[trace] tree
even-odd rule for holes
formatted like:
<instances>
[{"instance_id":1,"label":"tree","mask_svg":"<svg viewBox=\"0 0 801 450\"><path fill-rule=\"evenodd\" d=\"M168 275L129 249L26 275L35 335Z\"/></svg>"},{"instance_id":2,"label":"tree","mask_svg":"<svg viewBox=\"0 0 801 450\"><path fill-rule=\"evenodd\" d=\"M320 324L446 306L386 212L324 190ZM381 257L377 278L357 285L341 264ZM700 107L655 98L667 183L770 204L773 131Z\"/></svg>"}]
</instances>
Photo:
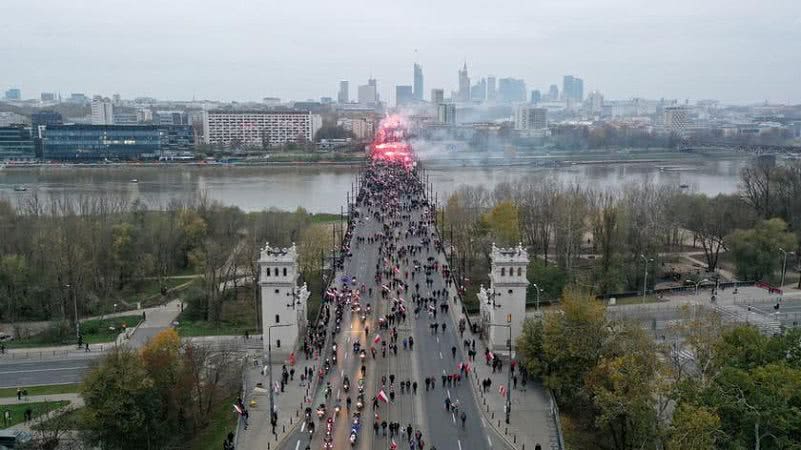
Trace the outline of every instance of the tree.
<instances>
[{"instance_id":1,"label":"tree","mask_svg":"<svg viewBox=\"0 0 801 450\"><path fill-rule=\"evenodd\" d=\"M498 246L514 246L520 241L520 234L518 226L518 210L514 203L510 201L504 201L497 204L491 211L484 215L483 219L487 225Z\"/></svg>"},{"instance_id":2,"label":"tree","mask_svg":"<svg viewBox=\"0 0 801 450\"><path fill-rule=\"evenodd\" d=\"M169 439L171 430L164 428L161 418L162 401L152 379L148 375L140 357L135 351L121 347L113 349L99 366L88 375L81 387L81 394L85 403L84 419L86 424L86 439L92 444L109 449L131 450L159 448Z\"/></svg>"},{"instance_id":3,"label":"tree","mask_svg":"<svg viewBox=\"0 0 801 450\"><path fill-rule=\"evenodd\" d=\"M557 397L568 400L575 399L587 399L587 392L583 389L585 376L598 362L602 355L603 347L609 335L605 314L605 306L587 294L571 290L563 294L559 312L546 314L543 326L542 358L546 363L546 370L543 374L544 384L555 391Z\"/></svg>"},{"instance_id":4,"label":"tree","mask_svg":"<svg viewBox=\"0 0 801 450\"><path fill-rule=\"evenodd\" d=\"M682 402L676 409L673 415L669 438L665 447L669 450L707 450L714 449L720 435L720 418L714 409L702 406L698 406Z\"/></svg>"},{"instance_id":5,"label":"tree","mask_svg":"<svg viewBox=\"0 0 801 450\"><path fill-rule=\"evenodd\" d=\"M796 237L787 231L787 225L782 219L776 218L761 222L753 228L746 230L736 230L726 238L727 245L731 248L736 263L738 276L742 279L759 281L773 276L781 263L778 252L780 248L788 249L796 247L797 243Z\"/></svg>"}]
</instances>

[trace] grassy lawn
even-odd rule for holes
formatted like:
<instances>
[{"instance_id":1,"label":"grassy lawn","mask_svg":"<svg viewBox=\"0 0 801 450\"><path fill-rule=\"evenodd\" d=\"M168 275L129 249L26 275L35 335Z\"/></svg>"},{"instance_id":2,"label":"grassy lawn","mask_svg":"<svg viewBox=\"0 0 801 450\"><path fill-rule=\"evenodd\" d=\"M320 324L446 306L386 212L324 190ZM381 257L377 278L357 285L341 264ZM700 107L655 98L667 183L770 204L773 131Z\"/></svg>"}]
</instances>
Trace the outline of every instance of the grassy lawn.
<instances>
[{"instance_id":1,"label":"grassy lawn","mask_svg":"<svg viewBox=\"0 0 801 450\"><path fill-rule=\"evenodd\" d=\"M319 213L315 214L312 214L311 219L311 223L324 223L337 222L340 218L339 214Z\"/></svg>"},{"instance_id":2,"label":"grassy lawn","mask_svg":"<svg viewBox=\"0 0 801 450\"><path fill-rule=\"evenodd\" d=\"M222 447L222 443L226 438L229 432L234 432L238 418L231 405L235 403L237 396L233 395L219 403L214 409L211 415L209 423L205 429L198 433L188 447L197 450L217 450Z\"/></svg>"},{"instance_id":3,"label":"grassy lawn","mask_svg":"<svg viewBox=\"0 0 801 450\"><path fill-rule=\"evenodd\" d=\"M79 384L60 384L58 385L47 385L27 387L21 385L20 387L27 390L29 396L62 394L69 393L75 393L79 392L80 386ZM0 397L4 398L11 397L17 397L16 388L0 388Z\"/></svg>"},{"instance_id":4,"label":"grassy lawn","mask_svg":"<svg viewBox=\"0 0 801 450\"><path fill-rule=\"evenodd\" d=\"M81 415L83 414L84 407L75 409L71 409L64 413L49 419L33 427L35 430L46 429L56 427L62 429L79 430L84 428Z\"/></svg>"},{"instance_id":5,"label":"grassy lawn","mask_svg":"<svg viewBox=\"0 0 801 450\"><path fill-rule=\"evenodd\" d=\"M222 321L215 324L210 322L202 321L182 321L178 317L179 326L175 329L181 337L204 336L242 335L248 330L252 335L259 333L256 326L252 325Z\"/></svg>"},{"instance_id":6,"label":"grassy lawn","mask_svg":"<svg viewBox=\"0 0 801 450\"><path fill-rule=\"evenodd\" d=\"M24 413L29 407L32 411L34 419L39 416L47 413L53 410L61 408L69 404L69 401L55 401L53 402L42 402L28 403L9 405L0 405L0 417L4 417L6 411L10 411L11 415L11 422L8 424L1 422L4 429L15 425L24 422Z\"/></svg>"},{"instance_id":7,"label":"grassy lawn","mask_svg":"<svg viewBox=\"0 0 801 450\"><path fill-rule=\"evenodd\" d=\"M94 344L112 342L123 329L123 323L129 328L137 326L142 320L142 314L133 314L114 318L85 320L81 322L81 331L84 343ZM73 329L66 333L54 332L56 324L50 329L27 338L14 340L6 343L6 348L29 348L78 344Z\"/></svg>"}]
</instances>

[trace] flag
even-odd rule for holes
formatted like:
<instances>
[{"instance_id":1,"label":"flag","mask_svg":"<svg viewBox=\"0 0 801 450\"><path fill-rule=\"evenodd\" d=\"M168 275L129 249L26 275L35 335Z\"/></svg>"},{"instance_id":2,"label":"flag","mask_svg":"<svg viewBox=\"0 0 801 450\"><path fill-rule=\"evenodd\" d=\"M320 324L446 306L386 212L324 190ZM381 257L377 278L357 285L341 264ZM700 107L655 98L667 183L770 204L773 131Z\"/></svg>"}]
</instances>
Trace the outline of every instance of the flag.
<instances>
[{"instance_id":1,"label":"flag","mask_svg":"<svg viewBox=\"0 0 801 450\"><path fill-rule=\"evenodd\" d=\"M244 414L243 413L243 409L238 405L236 404L232 405L234 406L235 412L236 412L240 415Z\"/></svg>"},{"instance_id":2,"label":"flag","mask_svg":"<svg viewBox=\"0 0 801 450\"><path fill-rule=\"evenodd\" d=\"M390 288L387 286L383 284L382 283L382 288L386 291L390 291Z\"/></svg>"},{"instance_id":3,"label":"flag","mask_svg":"<svg viewBox=\"0 0 801 450\"><path fill-rule=\"evenodd\" d=\"M494 353L490 352L488 354L489 359L491 360L495 359L495 357Z\"/></svg>"},{"instance_id":4,"label":"flag","mask_svg":"<svg viewBox=\"0 0 801 450\"><path fill-rule=\"evenodd\" d=\"M390 450L397 450L398 446L394 439L393 439L391 443Z\"/></svg>"},{"instance_id":5,"label":"flag","mask_svg":"<svg viewBox=\"0 0 801 450\"><path fill-rule=\"evenodd\" d=\"M380 335L378 334L376 334L375 338L373 340L374 344L376 344L380 343L382 339Z\"/></svg>"},{"instance_id":6,"label":"flag","mask_svg":"<svg viewBox=\"0 0 801 450\"><path fill-rule=\"evenodd\" d=\"M500 386L499 387L499 394L503 397L507 396L506 395L506 386L502 385Z\"/></svg>"},{"instance_id":7,"label":"flag","mask_svg":"<svg viewBox=\"0 0 801 450\"><path fill-rule=\"evenodd\" d=\"M388 398L387 396L382 389L378 392L377 397L380 400L386 403L388 403Z\"/></svg>"}]
</instances>

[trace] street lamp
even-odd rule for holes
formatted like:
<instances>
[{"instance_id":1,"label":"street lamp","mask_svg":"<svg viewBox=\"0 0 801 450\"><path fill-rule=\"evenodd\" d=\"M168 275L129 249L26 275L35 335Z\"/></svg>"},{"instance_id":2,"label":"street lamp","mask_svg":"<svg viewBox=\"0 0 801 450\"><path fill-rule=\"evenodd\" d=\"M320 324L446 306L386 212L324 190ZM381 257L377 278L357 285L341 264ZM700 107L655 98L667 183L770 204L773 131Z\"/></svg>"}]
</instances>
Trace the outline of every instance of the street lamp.
<instances>
[{"instance_id":1,"label":"street lamp","mask_svg":"<svg viewBox=\"0 0 801 450\"><path fill-rule=\"evenodd\" d=\"M787 255L790 254L794 254L794 252L788 252L781 248L777 249L783 254L783 261L781 279L780 287L782 296L783 298L784 284L786 269Z\"/></svg>"},{"instance_id":2,"label":"street lamp","mask_svg":"<svg viewBox=\"0 0 801 450\"><path fill-rule=\"evenodd\" d=\"M272 328L288 327L293 325L291 324L277 324L275 325L271 325L267 327L268 333L268 362L269 384L269 388L270 396L269 394L270 408L270 415L271 421L275 410L273 385L272 368L271 345L271 332Z\"/></svg>"},{"instance_id":3,"label":"street lamp","mask_svg":"<svg viewBox=\"0 0 801 450\"><path fill-rule=\"evenodd\" d=\"M507 396L505 416L505 423L510 424L511 401L511 384L512 376L511 374L512 370L511 366L512 358L512 331L511 324L488 324L489 327L503 327L508 328L509 334L508 345L510 362L508 370L507 389L506 396Z\"/></svg>"},{"instance_id":4,"label":"street lamp","mask_svg":"<svg viewBox=\"0 0 801 450\"><path fill-rule=\"evenodd\" d=\"M73 302L74 308L74 314L76 330L76 339L80 340L80 323L78 315L77 304L77 299L74 290L70 289L72 288L71 284L65 284L65 288L72 291Z\"/></svg>"},{"instance_id":5,"label":"street lamp","mask_svg":"<svg viewBox=\"0 0 801 450\"><path fill-rule=\"evenodd\" d=\"M645 303L645 301L647 290L647 283L648 267L648 263L654 261L653 258L647 258L643 255L641 253L641 258L644 262L645 268L644 273L643 288L642 303Z\"/></svg>"},{"instance_id":6,"label":"street lamp","mask_svg":"<svg viewBox=\"0 0 801 450\"><path fill-rule=\"evenodd\" d=\"M536 295L536 299L535 310L538 311L539 311L540 303L540 289L536 283L533 283L532 285L535 289Z\"/></svg>"},{"instance_id":7,"label":"street lamp","mask_svg":"<svg viewBox=\"0 0 801 450\"><path fill-rule=\"evenodd\" d=\"M693 295L698 295L698 289L700 284L708 282L712 282L710 280L705 278L705 279L699 281L695 283L695 294Z\"/></svg>"}]
</instances>

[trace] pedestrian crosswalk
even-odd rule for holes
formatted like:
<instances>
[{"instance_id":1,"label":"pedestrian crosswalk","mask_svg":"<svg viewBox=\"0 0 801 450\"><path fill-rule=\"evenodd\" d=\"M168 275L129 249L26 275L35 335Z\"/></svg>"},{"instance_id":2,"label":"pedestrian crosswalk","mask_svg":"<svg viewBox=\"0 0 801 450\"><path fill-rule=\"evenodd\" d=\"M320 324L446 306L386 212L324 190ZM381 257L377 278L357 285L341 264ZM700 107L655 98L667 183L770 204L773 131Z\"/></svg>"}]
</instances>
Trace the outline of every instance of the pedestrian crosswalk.
<instances>
[{"instance_id":1,"label":"pedestrian crosswalk","mask_svg":"<svg viewBox=\"0 0 801 450\"><path fill-rule=\"evenodd\" d=\"M715 304L711 307L720 315L722 320L729 322L745 323L753 325L762 333L769 335L780 334L782 331L782 326L780 322L767 316L763 313L752 308L745 307L738 305L723 305Z\"/></svg>"}]
</instances>

